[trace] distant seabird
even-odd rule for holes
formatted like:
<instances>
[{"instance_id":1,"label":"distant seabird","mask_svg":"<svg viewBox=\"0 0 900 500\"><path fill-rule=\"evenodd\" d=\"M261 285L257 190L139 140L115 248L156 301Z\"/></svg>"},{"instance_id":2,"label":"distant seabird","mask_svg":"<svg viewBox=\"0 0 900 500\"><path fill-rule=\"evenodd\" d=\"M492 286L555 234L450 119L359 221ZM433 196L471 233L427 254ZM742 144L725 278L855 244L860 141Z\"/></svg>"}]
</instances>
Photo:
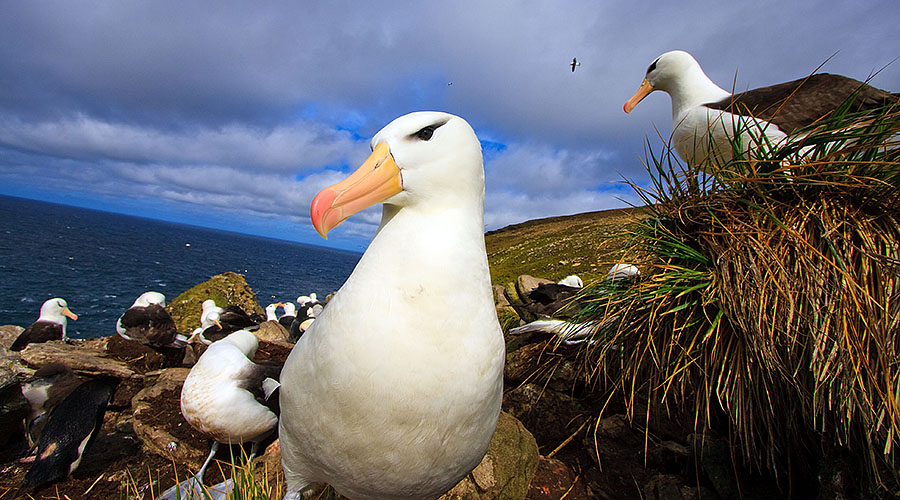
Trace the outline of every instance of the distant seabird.
<instances>
[{"instance_id":1,"label":"distant seabird","mask_svg":"<svg viewBox=\"0 0 900 500\"><path fill-rule=\"evenodd\" d=\"M564 285L575 288L582 288L584 285L583 280L579 276L575 275L570 275L563 279L559 281L558 284Z\"/></svg>"},{"instance_id":2,"label":"distant seabird","mask_svg":"<svg viewBox=\"0 0 900 500\"><path fill-rule=\"evenodd\" d=\"M284 310L284 314L278 318L279 323L287 330L290 331L291 325L295 321L297 314L295 306L292 302L281 303Z\"/></svg>"},{"instance_id":3,"label":"distant seabird","mask_svg":"<svg viewBox=\"0 0 900 500\"><path fill-rule=\"evenodd\" d=\"M581 62L578 62L576 58L573 58L572 62L570 64L572 73L573 72L575 72L576 67L581 66Z\"/></svg>"},{"instance_id":4,"label":"distant seabird","mask_svg":"<svg viewBox=\"0 0 900 500\"><path fill-rule=\"evenodd\" d=\"M735 136L735 131L741 131L741 144L749 150L768 143L774 146L799 130L814 123L833 111L849 97L854 96L850 111L868 110L898 102L900 96L870 86L864 83L844 76L821 73L789 82L761 88L733 95L710 80L693 57L685 51L672 51L659 56L648 68L644 79L637 92L623 106L627 114L645 97L654 90L664 91L671 96L673 124L672 142L679 156L690 164L700 165L709 157L719 164L729 161L734 153L729 138Z\"/></svg>"},{"instance_id":5,"label":"distant seabird","mask_svg":"<svg viewBox=\"0 0 900 500\"><path fill-rule=\"evenodd\" d=\"M108 377L99 377L84 382L76 388L51 411L38 442L36 459L22 481L20 491L32 491L47 483L64 479L77 469L81 462L86 449L102 424L107 405L113 394L118 383L116 379Z\"/></svg>"},{"instance_id":6,"label":"distant seabird","mask_svg":"<svg viewBox=\"0 0 900 500\"><path fill-rule=\"evenodd\" d=\"M589 321L577 323L564 319L545 317L516 328L510 329L508 333L512 335L520 335L532 333L544 333L556 335L564 344L571 345L586 342L590 344L596 342L591 336L600 328L607 326L612 321ZM631 281L639 278L641 274L637 267L632 264L618 263L613 265L607 273L607 281L618 286L629 285ZM561 284L540 285L529 297L538 300L542 299L536 295L542 292L542 288L548 288L552 291ZM558 310L563 305L563 301L569 300L575 295L572 293L567 296L563 295L561 300L556 300L550 310Z\"/></svg>"},{"instance_id":7,"label":"distant seabird","mask_svg":"<svg viewBox=\"0 0 900 500\"><path fill-rule=\"evenodd\" d=\"M209 456L193 478L171 489L173 493L179 487L189 490L202 483L204 473L215 454L220 443L233 444L252 442L254 446L251 457L256 455L258 444L274 431L279 418L271 408L277 409L277 397L272 395L279 386L275 378L279 370L253 363L252 359L258 348L258 340L252 332L240 330L209 346L193 367L185 380L180 397L182 415L191 426L214 440Z\"/></svg>"},{"instance_id":8,"label":"distant seabird","mask_svg":"<svg viewBox=\"0 0 900 500\"><path fill-rule=\"evenodd\" d=\"M299 307L299 311L295 311L295 317L288 329L290 342L296 342L311 325L317 316L322 312L325 305L318 301L316 293L311 293L307 296L298 296L297 303Z\"/></svg>"},{"instance_id":9,"label":"distant seabird","mask_svg":"<svg viewBox=\"0 0 900 500\"><path fill-rule=\"evenodd\" d=\"M354 213L378 202L384 202L381 226L353 272L290 353L281 376L281 417L279 431L288 498L297 498L314 483L328 483L340 494L352 499L436 498L451 488L479 463L487 450L501 407L505 348L493 301L483 233L484 176L480 143L471 127L461 118L440 112L417 112L396 119L374 136L371 156L348 179L321 191L311 203L313 225L322 236Z\"/></svg>"},{"instance_id":10,"label":"distant seabird","mask_svg":"<svg viewBox=\"0 0 900 500\"><path fill-rule=\"evenodd\" d=\"M148 291L139 296L130 308L126 310L117 322L116 328L117 332L121 337L154 347L182 347L185 341L178 339L177 328L173 318L165 309L166 305L165 296L161 293L153 291Z\"/></svg>"},{"instance_id":11,"label":"distant seabird","mask_svg":"<svg viewBox=\"0 0 900 500\"><path fill-rule=\"evenodd\" d=\"M308 295L302 295L297 297L296 301L298 306L302 308L309 304L318 302L316 293L313 292Z\"/></svg>"},{"instance_id":12,"label":"distant seabird","mask_svg":"<svg viewBox=\"0 0 900 500\"><path fill-rule=\"evenodd\" d=\"M639 278L641 274L637 267L633 264L617 263L611 267L607 274L607 279L611 282L620 282Z\"/></svg>"},{"instance_id":13,"label":"distant seabird","mask_svg":"<svg viewBox=\"0 0 900 500\"><path fill-rule=\"evenodd\" d=\"M278 321L278 317L276 312L278 307L280 307L282 303L274 303L270 304L265 308L266 318L267 321Z\"/></svg>"},{"instance_id":14,"label":"distant seabird","mask_svg":"<svg viewBox=\"0 0 900 500\"><path fill-rule=\"evenodd\" d=\"M67 340L66 330L67 324L67 318L77 320L78 316L70 311L65 300L61 298L53 298L44 302L41 308L39 319L24 330L9 348L13 351L19 351L23 349L30 343L39 343L54 340Z\"/></svg>"},{"instance_id":15,"label":"distant seabird","mask_svg":"<svg viewBox=\"0 0 900 500\"><path fill-rule=\"evenodd\" d=\"M202 306L203 311L201 315L201 327L193 332L190 340L198 339L203 343L208 345L225 337L236 331L243 329L256 329L263 318L254 319L237 305L229 305L224 308L216 306L214 300L205 300Z\"/></svg>"}]
</instances>

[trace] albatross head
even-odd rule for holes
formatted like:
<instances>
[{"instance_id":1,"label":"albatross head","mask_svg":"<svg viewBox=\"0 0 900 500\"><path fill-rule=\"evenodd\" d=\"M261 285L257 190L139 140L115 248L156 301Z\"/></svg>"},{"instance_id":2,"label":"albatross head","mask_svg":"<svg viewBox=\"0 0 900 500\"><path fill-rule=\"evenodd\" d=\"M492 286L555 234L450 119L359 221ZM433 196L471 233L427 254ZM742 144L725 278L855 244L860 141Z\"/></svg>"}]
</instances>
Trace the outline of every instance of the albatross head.
<instances>
[{"instance_id":1,"label":"albatross head","mask_svg":"<svg viewBox=\"0 0 900 500\"><path fill-rule=\"evenodd\" d=\"M312 202L311 213L313 224L321 236L326 237L327 232L358 211L379 202L399 208L415 206L421 209L441 209L458 205L460 198L470 198L483 203L484 181L480 143L470 125L460 117L440 112L414 112L395 119L375 135L371 142L372 154L350 177L321 191Z\"/></svg>"},{"instance_id":2,"label":"albatross head","mask_svg":"<svg viewBox=\"0 0 900 500\"><path fill-rule=\"evenodd\" d=\"M624 108L625 113L630 113L638 103L655 90L659 90L669 93L673 100L683 93L690 93L692 87L700 86L704 90L709 84L720 90L705 74L699 64L690 53L679 50L663 53L648 67L645 77L636 93L625 103Z\"/></svg>"},{"instance_id":3,"label":"albatross head","mask_svg":"<svg viewBox=\"0 0 900 500\"><path fill-rule=\"evenodd\" d=\"M53 298L44 302L40 311L40 319L54 322L66 325L66 317L76 321L79 317L70 311L65 300L61 298Z\"/></svg>"},{"instance_id":4,"label":"albatross head","mask_svg":"<svg viewBox=\"0 0 900 500\"><path fill-rule=\"evenodd\" d=\"M162 293L153 291L149 291L144 293L136 299L132 306L133 307L145 307L154 304L164 307L166 306L165 297Z\"/></svg>"}]
</instances>

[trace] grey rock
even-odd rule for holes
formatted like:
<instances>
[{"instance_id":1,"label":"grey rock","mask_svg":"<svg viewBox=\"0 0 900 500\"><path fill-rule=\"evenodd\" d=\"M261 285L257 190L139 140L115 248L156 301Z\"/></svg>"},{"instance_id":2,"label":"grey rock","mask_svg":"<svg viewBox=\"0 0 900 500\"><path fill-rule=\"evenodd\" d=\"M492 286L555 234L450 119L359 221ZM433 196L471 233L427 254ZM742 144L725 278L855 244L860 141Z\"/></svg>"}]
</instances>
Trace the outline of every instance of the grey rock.
<instances>
[{"instance_id":1,"label":"grey rock","mask_svg":"<svg viewBox=\"0 0 900 500\"><path fill-rule=\"evenodd\" d=\"M517 280L515 287L521 301L525 303L529 302L529 294L541 284L551 284L554 282L547 279L534 277L529 275L520 275Z\"/></svg>"},{"instance_id":2,"label":"grey rock","mask_svg":"<svg viewBox=\"0 0 900 500\"><path fill-rule=\"evenodd\" d=\"M276 342L274 341L287 342L290 333L277 321L265 321L259 325L259 329L254 332L257 337L261 340Z\"/></svg>"},{"instance_id":3,"label":"grey rock","mask_svg":"<svg viewBox=\"0 0 900 500\"><path fill-rule=\"evenodd\" d=\"M30 366L39 367L56 362L66 365L78 374L91 375L107 375L121 379L140 378L140 375L125 363L109 357L106 352L106 338L83 341L75 341L71 344L61 340L34 344L30 344L20 352L22 360Z\"/></svg>"}]
</instances>

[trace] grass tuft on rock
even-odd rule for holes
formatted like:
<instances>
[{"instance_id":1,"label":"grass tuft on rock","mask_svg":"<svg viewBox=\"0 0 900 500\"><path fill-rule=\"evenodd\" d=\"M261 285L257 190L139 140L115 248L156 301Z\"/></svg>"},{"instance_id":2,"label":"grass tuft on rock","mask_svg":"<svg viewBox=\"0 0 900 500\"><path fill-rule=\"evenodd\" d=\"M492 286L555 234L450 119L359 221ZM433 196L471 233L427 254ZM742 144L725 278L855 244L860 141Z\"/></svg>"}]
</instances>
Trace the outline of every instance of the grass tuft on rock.
<instances>
[{"instance_id":1,"label":"grass tuft on rock","mask_svg":"<svg viewBox=\"0 0 900 500\"><path fill-rule=\"evenodd\" d=\"M723 165L684 166L669 149L658 155L649 149L647 166L652 182L650 189L633 186L646 203L646 215L632 226L629 254L648 256L639 264L644 277L632 286L622 287L598 281L582 293L581 319L604 325L582 352L591 381L611 400L622 399L638 421L646 421L651 413L681 417L701 432L724 427L734 446L735 458L760 470L775 472L788 488L793 469L807 467L826 469L829 463L843 460L858 467L859 494L883 494L898 487L897 447L900 436L900 143L900 110L895 105L870 114L836 111L789 144L767 145L748 156L741 144L734 144L735 158Z\"/></svg>"}]
</instances>

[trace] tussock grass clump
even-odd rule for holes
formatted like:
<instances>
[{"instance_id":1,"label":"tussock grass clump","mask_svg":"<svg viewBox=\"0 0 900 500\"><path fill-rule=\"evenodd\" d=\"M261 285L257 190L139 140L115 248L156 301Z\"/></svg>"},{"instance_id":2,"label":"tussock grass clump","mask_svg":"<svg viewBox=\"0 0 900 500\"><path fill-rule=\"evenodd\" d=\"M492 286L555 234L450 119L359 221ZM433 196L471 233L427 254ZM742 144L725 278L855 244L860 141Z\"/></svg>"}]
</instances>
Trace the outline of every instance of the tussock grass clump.
<instances>
[{"instance_id":1,"label":"tussock grass clump","mask_svg":"<svg viewBox=\"0 0 900 500\"><path fill-rule=\"evenodd\" d=\"M865 114L839 110L804 132L804 137L785 144L758 144L751 155L743 144L733 144L734 159L722 165L683 166L670 150L648 154L652 186L646 190L634 185L646 204L647 216L634 226L630 245L637 254L650 256L641 266L644 278L629 288L600 283L583 292L581 317L605 325L594 334L602 341L588 345L583 352L592 382L633 409L688 417L698 431L707 430L722 419L743 462L786 475L793 460L839 453L859 465L867 492L898 485L896 451L900 430L900 140L900 106Z\"/></svg>"}]
</instances>

